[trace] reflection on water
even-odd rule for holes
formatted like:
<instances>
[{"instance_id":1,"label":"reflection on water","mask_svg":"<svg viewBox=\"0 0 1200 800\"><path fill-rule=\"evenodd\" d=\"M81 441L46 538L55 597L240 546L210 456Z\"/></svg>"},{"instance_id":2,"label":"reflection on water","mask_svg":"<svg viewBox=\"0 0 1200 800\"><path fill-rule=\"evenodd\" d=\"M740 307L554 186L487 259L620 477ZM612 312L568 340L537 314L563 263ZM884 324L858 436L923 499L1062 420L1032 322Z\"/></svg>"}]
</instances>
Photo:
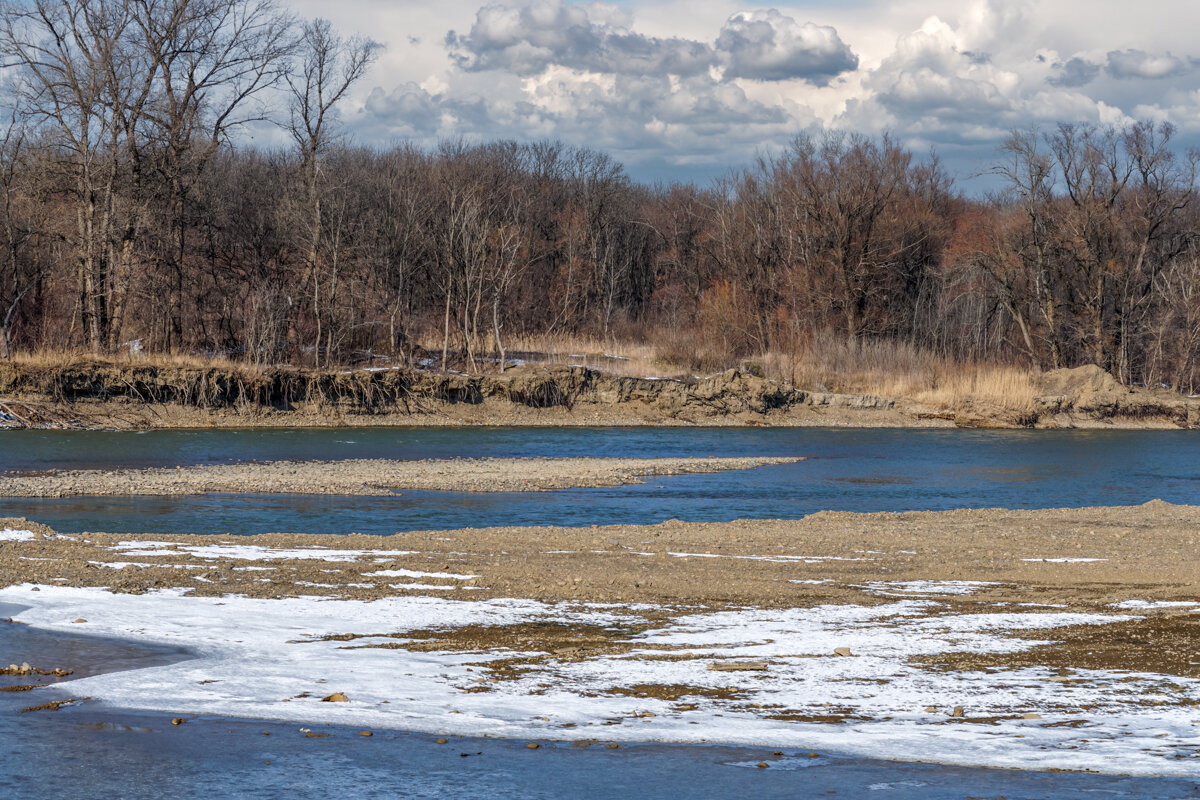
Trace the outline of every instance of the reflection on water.
<instances>
[{"instance_id":1,"label":"reflection on water","mask_svg":"<svg viewBox=\"0 0 1200 800\"><path fill-rule=\"evenodd\" d=\"M144 433L22 431L0 433L0 470L161 465L278 459L423 458L506 456L687 456L804 455L804 462L745 471L651 479L647 484L605 489L489 494L406 492L388 498L218 495L180 498L72 498L0 500L0 515L28 516L64 530L250 533L280 531L391 533L395 531L503 525L652 523L668 519L723 521L739 518L796 518L820 510L885 511L971 507L1023 508L1137 504L1156 498L1179 503L1200 503L1200 431L1022 431L636 428L620 429L373 428L318 430L157 431Z\"/></svg>"}]
</instances>

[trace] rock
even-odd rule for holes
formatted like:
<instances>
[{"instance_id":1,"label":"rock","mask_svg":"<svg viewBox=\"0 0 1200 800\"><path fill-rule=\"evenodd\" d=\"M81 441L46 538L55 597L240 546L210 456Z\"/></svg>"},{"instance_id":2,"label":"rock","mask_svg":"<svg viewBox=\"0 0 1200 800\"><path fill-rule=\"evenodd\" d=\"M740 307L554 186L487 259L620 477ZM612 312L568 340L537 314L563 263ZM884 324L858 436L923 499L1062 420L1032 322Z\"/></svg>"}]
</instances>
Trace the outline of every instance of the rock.
<instances>
[{"instance_id":1,"label":"rock","mask_svg":"<svg viewBox=\"0 0 1200 800\"><path fill-rule=\"evenodd\" d=\"M936 713L939 709L935 706L929 706L924 709L926 713Z\"/></svg>"},{"instance_id":2,"label":"rock","mask_svg":"<svg viewBox=\"0 0 1200 800\"><path fill-rule=\"evenodd\" d=\"M756 766L759 768L768 768L768 763L763 761L759 761Z\"/></svg>"},{"instance_id":3,"label":"rock","mask_svg":"<svg viewBox=\"0 0 1200 800\"><path fill-rule=\"evenodd\" d=\"M950 717L961 718L964 716L964 710L962 706L955 706L952 711Z\"/></svg>"},{"instance_id":4,"label":"rock","mask_svg":"<svg viewBox=\"0 0 1200 800\"><path fill-rule=\"evenodd\" d=\"M177 726L185 724L186 720L185 718L172 718L170 723L174 726Z\"/></svg>"},{"instance_id":5,"label":"rock","mask_svg":"<svg viewBox=\"0 0 1200 800\"><path fill-rule=\"evenodd\" d=\"M373 737L373 732L369 730L363 730L358 733L359 736L364 737Z\"/></svg>"},{"instance_id":6,"label":"rock","mask_svg":"<svg viewBox=\"0 0 1200 800\"><path fill-rule=\"evenodd\" d=\"M611 749L616 749L620 747L620 745L616 743L610 743L605 745L606 748Z\"/></svg>"},{"instance_id":7,"label":"rock","mask_svg":"<svg viewBox=\"0 0 1200 800\"><path fill-rule=\"evenodd\" d=\"M834 655L842 657L849 657L854 656L849 647L839 647L834 650Z\"/></svg>"},{"instance_id":8,"label":"rock","mask_svg":"<svg viewBox=\"0 0 1200 800\"><path fill-rule=\"evenodd\" d=\"M1032 713L1027 713L1022 716L1022 719L1028 719L1032 720L1041 719L1041 717L1039 714L1030 712Z\"/></svg>"},{"instance_id":9,"label":"rock","mask_svg":"<svg viewBox=\"0 0 1200 800\"><path fill-rule=\"evenodd\" d=\"M88 621L84 618L78 618L73 621L74 624L86 623Z\"/></svg>"},{"instance_id":10,"label":"rock","mask_svg":"<svg viewBox=\"0 0 1200 800\"><path fill-rule=\"evenodd\" d=\"M321 699L322 702L348 702L348 697L343 693L339 692L335 692Z\"/></svg>"},{"instance_id":11,"label":"rock","mask_svg":"<svg viewBox=\"0 0 1200 800\"><path fill-rule=\"evenodd\" d=\"M535 750L540 748L540 744L535 742L531 742L526 745L527 749Z\"/></svg>"},{"instance_id":12,"label":"rock","mask_svg":"<svg viewBox=\"0 0 1200 800\"><path fill-rule=\"evenodd\" d=\"M444 738L440 738L436 740L437 745L438 744L446 744L448 743L448 739Z\"/></svg>"}]
</instances>

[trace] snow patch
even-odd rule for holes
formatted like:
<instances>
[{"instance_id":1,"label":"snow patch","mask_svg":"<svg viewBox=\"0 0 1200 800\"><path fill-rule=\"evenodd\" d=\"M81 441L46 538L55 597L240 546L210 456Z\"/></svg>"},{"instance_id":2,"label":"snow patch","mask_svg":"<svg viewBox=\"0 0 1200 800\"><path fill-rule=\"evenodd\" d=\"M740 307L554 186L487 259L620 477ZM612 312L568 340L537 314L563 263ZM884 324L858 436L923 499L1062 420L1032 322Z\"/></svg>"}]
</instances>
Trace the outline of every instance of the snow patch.
<instances>
[{"instance_id":1,"label":"snow patch","mask_svg":"<svg viewBox=\"0 0 1200 800\"><path fill-rule=\"evenodd\" d=\"M35 535L32 531L7 528L0 531L0 541L29 541L34 539Z\"/></svg>"}]
</instances>

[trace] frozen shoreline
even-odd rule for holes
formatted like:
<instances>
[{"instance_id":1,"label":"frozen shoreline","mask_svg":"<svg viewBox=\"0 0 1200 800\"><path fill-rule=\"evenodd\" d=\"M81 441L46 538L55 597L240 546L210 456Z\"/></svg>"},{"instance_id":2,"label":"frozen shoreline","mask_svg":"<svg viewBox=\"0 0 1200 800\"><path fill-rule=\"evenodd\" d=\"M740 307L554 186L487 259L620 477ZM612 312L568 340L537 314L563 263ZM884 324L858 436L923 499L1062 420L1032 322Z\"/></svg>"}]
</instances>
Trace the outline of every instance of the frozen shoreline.
<instances>
[{"instance_id":1,"label":"frozen shoreline","mask_svg":"<svg viewBox=\"0 0 1200 800\"><path fill-rule=\"evenodd\" d=\"M951 650L978 653L1011 652L1052 640L1057 626L1111 624L1137 613L1085 614L1042 609L968 615L938 608L934 599L895 599L875 607L848 605L769 611L753 609L662 615L663 609L604 607L522 600L454 601L424 597L397 597L368 602L306 598L263 600L233 597L187 597L176 589L139 595L111 594L105 590L23 585L0 590L0 601L30 606L15 618L34 627L189 648L197 654L192 661L65 682L51 692L92 697L117 708L401 729L448 735L740 744L823 749L867 757L1009 768L1089 770L1113 774L1197 777L1199 680L1102 670L1076 670L1065 676L1046 669L1022 668L990 672L925 669L910 660ZM623 629L622 647L599 648L591 656L560 647L508 677L494 665L529 654L513 648L405 647L421 640L405 633L563 624L575 629ZM677 687L671 700L636 687ZM1002 634L1011 629L1036 631L1036 639L1015 639ZM709 670L718 662L751 665L747 670ZM349 702L321 702L336 691L347 695ZM832 655L838 647L849 647L850 658ZM953 706L964 706L964 717L953 717Z\"/></svg>"}]
</instances>

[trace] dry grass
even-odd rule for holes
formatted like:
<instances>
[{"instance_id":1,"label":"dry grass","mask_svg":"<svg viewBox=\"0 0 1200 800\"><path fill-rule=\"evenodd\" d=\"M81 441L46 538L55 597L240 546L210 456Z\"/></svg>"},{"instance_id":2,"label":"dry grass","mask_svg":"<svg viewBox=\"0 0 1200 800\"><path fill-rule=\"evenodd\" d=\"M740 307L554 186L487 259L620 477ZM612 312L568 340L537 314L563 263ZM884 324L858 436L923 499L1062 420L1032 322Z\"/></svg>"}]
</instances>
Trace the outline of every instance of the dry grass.
<instances>
[{"instance_id":1,"label":"dry grass","mask_svg":"<svg viewBox=\"0 0 1200 800\"><path fill-rule=\"evenodd\" d=\"M940 409L960 409L969 404L983 404L1020 412L1032 411L1034 398L1037 394L1037 373L1027 368L1001 364L962 363L901 343L852 341L830 337L819 341L808 349L794 354L768 353L760 359L768 376L786 380L800 387L844 393L909 399Z\"/></svg>"},{"instance_id":2,"label":"dry grass","mask_svg":"<svg viewBox=\"0 0 1200 800\"><path fill-rule=\"evenodd\" d=\"M624 376L646 378L678 378L692 374L686 368L663 357L661 347L642 341L616 340L561 333L514 336L504 340L507 361L521 360L526 362L562 365L582 365L599 372ZM432 333L418 341L418 345L431 354L441 354L441 340ZM491 359L497 356L490 335L480 356ZM486 362L485 368L494 369L494 363Z\"/></svg>"},{"instance_id":3,"label":"dry grass","mask_svg":"<svg viewBox=\"0 0 1200 800\"><path fill-rule=\"evenodd\" d=\"M1021 413L1032 412L1038 374L1028 368L1003 364L962 363L904 343L851 340L830 335L817 338L808 348L792 353L774 351L728 362L709 371L737 367L805 389L850 394L866 394L914 401L941 410L960 410L971 405L985 405ZM539 363L583 365L601 372L633 377L685 377L694 374L685 361L723 363L723 359L707 359L685 353L686 346L699 347L697 339L652 344L642 340L609 340L564 334L516 337L506 342L507 356Z\"/></svg>"},{"instance_id":4,"label":"dry grass","mask_svg":"<svg viewBox=\"0 0 1200 800\"><path fill-rule=\"evenodd\" d=\"M582 365L601 372L633 377L683 377L691 373L679 364L671 363L663 357L658 346L645 342L610 340L606 342L596 338L572 335L557 334L521 337L505 345L509 353L541 354L547 363L572 364Z\"/></svg>"},{"instance_id":5,"label":"dry grass","mask_svg":"<svg viewBox=\"0 0 1200 800\"><path fill-rule=\"evenodd\" d=\"M257 369L251 364L222 357L212 357L196 354L179 354L151 353L143 355L134 355L127 351L111 354L98 355L83 349L55 349L13 353L6 363L29 368L48 369L100 364L116 366L152 366L162 368L205 369L224 369L244 372Z\"/></svg>"}]
</instances>

